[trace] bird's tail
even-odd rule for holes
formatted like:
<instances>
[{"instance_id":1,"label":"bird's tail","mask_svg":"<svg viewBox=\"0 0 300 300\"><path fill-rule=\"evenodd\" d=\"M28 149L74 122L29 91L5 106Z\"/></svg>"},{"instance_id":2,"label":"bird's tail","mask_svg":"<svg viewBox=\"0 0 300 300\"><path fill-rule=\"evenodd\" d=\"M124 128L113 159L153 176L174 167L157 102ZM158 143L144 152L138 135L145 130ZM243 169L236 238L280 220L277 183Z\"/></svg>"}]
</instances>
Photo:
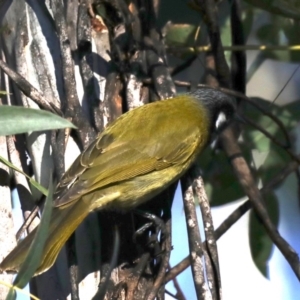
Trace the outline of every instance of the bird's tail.
<instances>
[{"instance_id":1,"label":"bird's tail","mask_svg":"<svg viewBox=\"0 0 300 300\"><path fill-rule=\"evenodd\" d=\"M70 236L89 213L86 203L81 199L68 207L62 208L55 207L52 212L48 235L44 248L40 264L35 274L37 275L46 271L53 265L61 249ZM0 265L0 270L8 272L18 272L27 254L31 244L35 236L36 228L10 252Z\"/></svg>"}]
</instances>

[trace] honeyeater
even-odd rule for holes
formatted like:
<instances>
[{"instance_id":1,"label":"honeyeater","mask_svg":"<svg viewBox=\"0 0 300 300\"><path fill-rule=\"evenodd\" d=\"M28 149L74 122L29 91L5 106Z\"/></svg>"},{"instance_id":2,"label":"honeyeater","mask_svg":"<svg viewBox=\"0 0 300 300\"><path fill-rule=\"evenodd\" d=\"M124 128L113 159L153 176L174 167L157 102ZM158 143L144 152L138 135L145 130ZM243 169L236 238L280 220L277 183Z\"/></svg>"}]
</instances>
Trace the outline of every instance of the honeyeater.
<instances>
[{"instance_id":1,"label":"honeyeater","mask_svg":"<svg viewBox=\"0 0 300 300\"><path fill-rule=\"evenodd\" d=\"M161 192L185 173L195 161L197 157L210 140L213 133L225 123L232 118L235 110L234 100L220 91L209 88L204 88L190 93L180 95L166 100L154 102L140 107L125 113L108 126L78 157L59 182L56 188L54 196L54 207L52 213L48 235L39 267L35 275L42 273L53 265L61 249L67 240L87 215L92 211L102 209L115 209L123 211L129 210L149 200ZM2 271L18 272L35 234L35 229L11 251L0 265Z\"/></svg>"}]
</instances>

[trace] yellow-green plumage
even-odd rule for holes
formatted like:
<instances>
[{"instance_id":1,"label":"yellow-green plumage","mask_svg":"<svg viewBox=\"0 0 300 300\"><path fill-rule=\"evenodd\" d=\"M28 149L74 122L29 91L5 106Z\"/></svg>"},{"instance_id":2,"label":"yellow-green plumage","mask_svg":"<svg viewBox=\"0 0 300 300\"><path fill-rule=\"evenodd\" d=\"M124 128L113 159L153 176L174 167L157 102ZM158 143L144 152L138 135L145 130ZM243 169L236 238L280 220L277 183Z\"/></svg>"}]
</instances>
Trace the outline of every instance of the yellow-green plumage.
<instances>
[{"instance_id":1,"label":"yellow-green plumage","mask_svg":"<svg viewBox=\"0 0 300 300\"><path fill-rule=\"evenodd\" d=\"M43 272L52 266L62 246L90 211L107 207L122 210L130 209L152 198L182 176L187 169L191 166L197 156L208 142L212 120L209 109L193 95L184 95L170 99L149 104L124 114L113 123L78 157L70 168L65 174L56 188L54 206L50 224L49 236L46 243L41 264L36 274ZM0 266L1 270L17 271L22 263L34 235L33 231L7 256Z\"/></svg>"}]
</instances>

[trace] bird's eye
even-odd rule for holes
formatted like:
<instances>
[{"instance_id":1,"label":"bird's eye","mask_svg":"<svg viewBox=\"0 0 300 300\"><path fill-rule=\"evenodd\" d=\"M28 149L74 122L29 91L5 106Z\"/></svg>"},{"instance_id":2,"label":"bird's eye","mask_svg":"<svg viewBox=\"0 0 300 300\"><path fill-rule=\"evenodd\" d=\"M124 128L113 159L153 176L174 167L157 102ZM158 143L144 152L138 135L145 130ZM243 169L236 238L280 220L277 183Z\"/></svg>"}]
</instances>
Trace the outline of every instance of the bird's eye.
<instances>
[{"instance_id":1,"label":"bird's eye","mask_svg":"<svg viewBox=\"0 0 300 300\"><path fill-rule=\"evenodd\" d=\"M216 119L215 126L216 129L219 129L223 127L227 121L227 120L226 116L224 112L220 112L217 117Z\"/></svg>"}]
</instances>

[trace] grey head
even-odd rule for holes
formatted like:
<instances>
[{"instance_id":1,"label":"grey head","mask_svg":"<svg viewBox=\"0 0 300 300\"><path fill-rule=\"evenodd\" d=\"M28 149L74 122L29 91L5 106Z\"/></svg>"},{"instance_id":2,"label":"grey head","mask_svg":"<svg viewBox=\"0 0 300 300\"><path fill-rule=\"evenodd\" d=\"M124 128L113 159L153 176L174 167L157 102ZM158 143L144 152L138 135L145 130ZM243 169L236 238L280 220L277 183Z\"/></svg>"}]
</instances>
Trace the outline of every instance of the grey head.
<instances>
[{"instance_id":1,"label":"grey head","mask_svg":"<svg viewBox=\"0 0 300 300\"><path fill-rule=\"evenodd\" d=\"M236 105L234 99L226 94L218 90L211 88L202 88L189 93L191 95L202 103L209 113L210 123L210 131L211 133L220 131L226 127L232 119L235 113Z\"/></svg>"}]
</instances>

